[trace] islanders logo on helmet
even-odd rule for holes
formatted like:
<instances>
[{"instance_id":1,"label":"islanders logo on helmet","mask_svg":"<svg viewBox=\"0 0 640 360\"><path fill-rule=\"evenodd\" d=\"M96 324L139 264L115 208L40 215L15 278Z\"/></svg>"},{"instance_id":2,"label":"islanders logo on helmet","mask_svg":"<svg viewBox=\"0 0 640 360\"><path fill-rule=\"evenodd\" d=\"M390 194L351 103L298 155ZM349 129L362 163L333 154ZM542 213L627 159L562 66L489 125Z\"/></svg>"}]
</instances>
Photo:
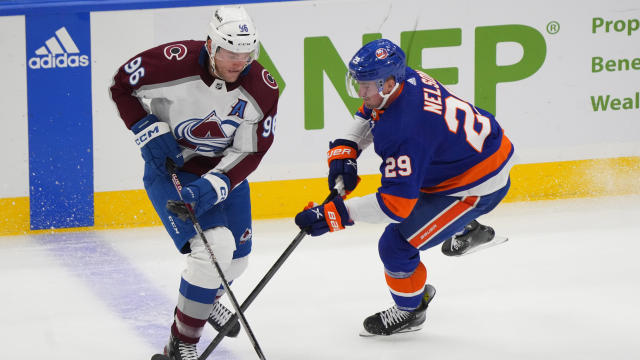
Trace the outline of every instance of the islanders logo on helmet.
<instances>
[{"instance_id":1,"label":"islanders logo on helmet","mask_svg":"<svg viewBox=\"0 0 640 360\"><path fill-rule=\"evenodd\" d=\"M385 39L377 39L366 44L354 55L349 64L349 72L352 78L358 81L373 81L384 80L393 75L397 83L401 83L405 77L406 57L401 48L389 40Z\"/></svg>"},{"instance_id":2,"label":"islanders logo on helmet","mask_svg":"<svg viewBox=\"0 0 640 360\"><path fill-rule=\"evenodd\" d=\"M379 59L384 59L388 57L388 51L384 48L378 48L375 53L375 56Z\"/></svg>"}]
</instances>

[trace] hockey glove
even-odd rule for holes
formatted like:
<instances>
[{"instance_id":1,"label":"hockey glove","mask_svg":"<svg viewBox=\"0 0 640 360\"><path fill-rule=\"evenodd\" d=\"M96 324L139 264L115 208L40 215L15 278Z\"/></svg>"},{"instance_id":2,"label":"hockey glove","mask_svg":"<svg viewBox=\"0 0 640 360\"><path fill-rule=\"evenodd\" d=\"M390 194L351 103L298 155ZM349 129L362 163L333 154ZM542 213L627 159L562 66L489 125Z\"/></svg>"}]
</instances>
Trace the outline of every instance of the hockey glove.
<instances>
[{"instance_id":1,"label":"hockey glove","mask_svg":"<svg viewBox=\"0 0 640 360\"><path fill-rule=\"evenodd\" d=\"M357 174L357 145L354 141L338 139L330 143L330 149L327 153L329 169L328 181L330 190L335 188L338 177L341 176L344 185L344 189L338 189L341 195L345 196L355 189L360 180Z\"/></svg>"},{"instance_id":2,"label":"hockey glove","mask_svg":"<svg viewBox=\"0 0 640 360\"><path fill-rule=\"evenodd\" d=\"M184 186L181 191L181 195L184 202L178 202L170 200L167 204L167 209L177 215L181 220L186 221L189 217L188 211L184 203L189 203L194 211L196 218L198 218L213 207L226 199L229 192L230 182L227 176L221 173L214 172L210 172L205 174L200 178Z\"/></svg>"},{"instance_id":3,"label":"hockey glove","mask_svg":"<svg viewBox=\"0 0 640 360\"><path fill-rule=\"evenodd\" d=\"M354 225L350 217L341 196L336 196L329 202L323 205L312 207L307 207L301 212L296 215L295 220L296 225L309 234L313 236L318 236L330 231L332 232L344 229L347 226Z\"/></svg>"},{"instance_id":4,"label":"hockey glove","mask_svg":"<svg viewBox=\"0 0 640 360\"><path fill-rule=\"evenodd\" d=\"M132 126L131 130L135 135L135 142L140 147L142 156L146 163L150 165L161 174L166 174L166 169L165 165L168 157L178 168L183 166L184 160L179 147L171 132L169 125L164 122L160 122L155 115L149 114Z\"/></svg>"}]
</instances>

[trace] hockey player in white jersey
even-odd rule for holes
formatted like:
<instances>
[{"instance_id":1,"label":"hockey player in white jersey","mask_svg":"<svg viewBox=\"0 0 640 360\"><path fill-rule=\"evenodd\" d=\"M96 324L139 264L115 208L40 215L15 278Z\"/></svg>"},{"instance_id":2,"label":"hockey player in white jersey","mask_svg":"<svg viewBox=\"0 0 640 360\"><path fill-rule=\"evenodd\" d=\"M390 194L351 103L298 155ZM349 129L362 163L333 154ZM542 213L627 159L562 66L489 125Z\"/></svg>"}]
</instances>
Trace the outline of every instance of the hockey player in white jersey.
<instances>
[{"instance_id":1,"label":"hockey player in white jersey","mask_svg":"<svg viewBox=\"0 0 640 360\"><path fill-rule=\"evenodd\" d=\"M177 214L167 210L167 201L182 199L190 203L223 272L229 282L239 277L246 268L252 241L251 209L247 176L254 171L273 142L278 100L278 85L268 71L257 62L260 47L256 27L243 7L220 7L215 10L208 27L206 41L185 40L164 44L136 54L119 69L110 88L112 97L125 124L133 133L145 161L144 185L150 200L178 250L186 256L186 267L182 273L177 305L165 354L172 360L197 360L196 345L208 320L217 330L223 326L232 313L216 300L224 293L220 278L191 222L183 212ZM177 176L184 186L179 195L166 170L167 161L178 167ZM240 328L238 324L229 333L236 336Z\"/></svg>"}]
</instances>

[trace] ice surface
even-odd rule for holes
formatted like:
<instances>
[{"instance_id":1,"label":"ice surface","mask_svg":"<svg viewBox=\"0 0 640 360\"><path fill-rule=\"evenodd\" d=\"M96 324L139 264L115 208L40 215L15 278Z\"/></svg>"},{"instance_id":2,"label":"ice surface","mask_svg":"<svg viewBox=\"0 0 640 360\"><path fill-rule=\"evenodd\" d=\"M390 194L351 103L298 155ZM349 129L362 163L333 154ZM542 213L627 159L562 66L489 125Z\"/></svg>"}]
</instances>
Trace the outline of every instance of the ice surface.
<instances>
[{"instance_id":1,"label":"ice surface","mask_svg":"<svg viewBox=\"0 0 640 360\"><path fill-rule=\"evenodd\" d=\"M640 261L636 260L640 249L640 196L501 204L493 213L479 219L511 239L505 244L459 258L447 258L436 247L421 254L428 271L428 280L438 291L428 311L424 330L386 338L358 337L363 318L392 305L377 254L377 240L383 225L357 224L344 231L317 238L306 238L245 313L268 359L510 359L636 359L640 347L636 338L640 331L640 280ZM152 228L0 237L0 273L2 317L0 331L3 359L149 359L167 340L183 259L161 227ZM291 219L254 222L254 249L248 270L232 287L241 303L298 232ZM225 339L210 358L221 359L257 359L254 351L243 331L237 339ZM207 327L201 343L200 350L212 339L216 332Z\"/></svg>"}]
</instances>

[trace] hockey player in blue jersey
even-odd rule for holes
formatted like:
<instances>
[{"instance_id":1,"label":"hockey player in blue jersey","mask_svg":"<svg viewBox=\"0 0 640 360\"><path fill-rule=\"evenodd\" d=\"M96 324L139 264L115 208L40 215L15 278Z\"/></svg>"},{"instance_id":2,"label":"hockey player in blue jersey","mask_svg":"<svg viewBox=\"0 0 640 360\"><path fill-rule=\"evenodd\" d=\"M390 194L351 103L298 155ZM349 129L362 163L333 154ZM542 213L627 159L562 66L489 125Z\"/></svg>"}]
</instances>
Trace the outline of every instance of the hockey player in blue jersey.
<instances>
[{"instance_id":1,"label":"hockey player in blue jersey","mask_svg":"<svg viewBox=\"0 0 640 360\"><path fill-rule=\"evenodd\" d=\"M344 137L331 142L328 154L330 188L343 187L343 197L358 185L357 158L364 149L373 143L375 152L381 157L381 184L376 193L347 200L338 195L325 205L309 208L299 213L295 219L297 225L314 236L342 229L357 222L388 223L378 243L380 257L384 266L385 277L395 306L365 318L363 336L387 335L420 329L425 320L425 310L435 294L435 289L427 283L427 269L420 259L419 252L441 244L442 253L451 256L459 256L507 240L494 235L493 228L477 223L476 218L491 211L506 195L510 185L509 173L514 161L513 146L492 114L459 98L426 73L407 67L405 55L400 47L385 38L367 43L350 60L346 83L353 95L363 99L363 104L355 115L355 122Z\"/></svg>"}]
</instances>

